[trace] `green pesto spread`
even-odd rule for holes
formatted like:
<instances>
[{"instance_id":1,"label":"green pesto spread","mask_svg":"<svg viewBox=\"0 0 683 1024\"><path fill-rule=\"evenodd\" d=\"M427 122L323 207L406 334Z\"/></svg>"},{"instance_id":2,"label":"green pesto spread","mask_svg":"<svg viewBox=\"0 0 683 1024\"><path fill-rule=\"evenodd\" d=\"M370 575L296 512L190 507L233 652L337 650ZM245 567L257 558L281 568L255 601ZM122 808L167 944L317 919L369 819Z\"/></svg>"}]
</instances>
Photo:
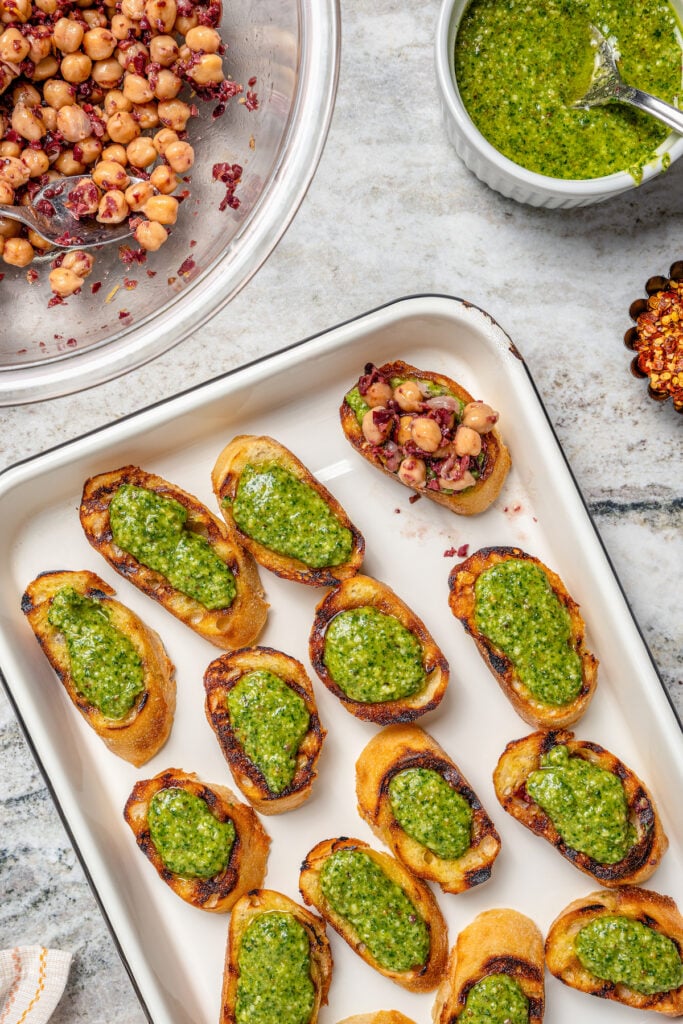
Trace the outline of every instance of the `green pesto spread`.
<instances>
[{"instance_id":1,"label":"green pesto spread","mask_svg":"<svg viewBox=\"0 0 683 1024\"><path fill-rule=\"evenodd\" d=\"M112 624L108 610L101 602L84 596L71 587L67 586L57 591L50 604L47 621L63 634L69 655L71 675L76 691L107 718L120 719L127 715L144 689L144 673L141 659L128 637Z\"/></svg>"},{"instance_id":2,"label":"green pesto spread","mask_svg":"<svg viewBox=\"0 0 683 1024\"><path fill-rule=\"evenodd\" d=\"M591 22L615 43L620 56L619 67L626 82L675 104L681 94L681 52L676 15L667 0L526 0L473 0L463 18L456 38L454 63L459 92L473 123L500 153L531 171L563 179L593 179L619 171L629 171L638 182L658 146L667 138L670 130L654 118L623 104L613 103L588 110L570 107L588 89L595 53L590 34Z\"/></svg>"},{"instance_id":3,"label":"green pesto spread","mask_svg":"<svg viewBox=\"0 0 683 1024\"><path fill-rule=\"evenodd\" d=\"M528 1024L529 1016L529 1001L516 980L504 974L492 974L484 977L471 988L467 996L465 1007L457 1019L458 1024Z\"/></svg>"},{"instance_id":4,"label":"green pesto spread","mask_svg":"<svg viewBox=\"0 0 683 1024\"><path fill-rule=\"evenodd\" d=\"M279 794L290 784L295 774L298 749L309 728L310 718L304 700L276 675L266 670L258 670L247 674L228 692L227 703L231 723L237 739L247 756L260 770L270 791Z\"/></svg>"},{"instance_id":5,"label":"green pesto spread","mask_svg":"<svg viewBox=\"0 0 683 1024\"><path fill-rule=\"evenodd\" d=\"M326 631L324 650L324 663L333 680L351 699L365 703L383 702L409 697L423 688L426 678L422 660L422 651L418 639L393 616L384 614L372 606L363 606L339 613L332 620Z\"/></svg>"},{"instance_id":6,"label":"green pesto spread","mask_svg":"<svg viewBox=\"0 0 683 1024\"><path fill-rule=\"evenodd\" d=\"M179 787L170 787L158 791L151 800L148 812L148 822L151 838L165 867L170 871L181 876L209 879L222 872L227 866L236 836L235 828L231 819L221 823L214 815L205 800Z\"/></svg>"},{"instance_id":7,"label":"green pesto spread","mask_svg":"<svg viewBox=\"0 0 683 1024\"><path fill-rule=\"evenodd\" d=\"M315 489L276 463L264 463L257 465L247 464L242 471L232 508L234 520L244 533L266 547L282 555L296 559L313 568L336 566L346 561L352 552L353 538L351 531L342 525L327 504Z\"/></svg>"},{"instance_id":8,"label":"green pesto spread","mask_svg":"<svg viewBox=\"0 0 683 1024\"><path fill-rule=\"evenodd\" d=\"M237 1024L309 1024L315 1004L315 989L311 977L310 947L309 938L302 924L290 913L268 912L255 917L248 926L241 939L238 957L239 972L235 1011Z\"/></svg>"},{"instance_id":9,"label":"green pesto spread","mask_svg":"<svg viewBox=\"0 0 683 1024\"><path fill-rule=\"evenodd\" d=\"M560 835L569 847L587 854L600 863L613 864L623 859L635 841L635 831L629 823L628 807L623 784L616 775L578 756L570 756L567 746L559 744L541 758L540 769L532 772L526 782L527 793L548 814Z\"/></svg>"},{"instance_id":10,"label":"green pesto spread","mask_svg":"<svg viewBox=\"0 0 683 1024\"><path fill-rule=\"evenodd\" d=\"M570 645L571 632L569 615L553 591L544 571L532 562L518 559L505 559L482 572L475 585L475 621L478 630L510 659L520 680L539 702L556 706L572 702L580 691L582 683L582 668L580 659Z\"/></svg>"},{"instance_id":11,"label":"green pesto spread","mask_svg":"<svg viewBox=\"0 0 683 1024\"><path fill-rule=\"evenodd\" d=\"M628 917L604 915L596 918L578 931L574 940L574 947L579 960L586 970L601 979L617 984L623 984L640 993L647 995L675 990L683 984L683 964L675 944L670 938L640 922Z\"/></svg>"},{"instance_id":12,"label":"green pesto spread","mask_svg":"<svg viewBox=\"0 0 683 1024\"><path fill-rule=\"evenodd\" d=\"M235 579L230 569L218 556L207 540L187 528L188 511L177 501L147 489L125 484L116 491L110 503L110 522L114 542L143 565L162 574L179 591L196 600L209 610L228 608L236 596Z\"/></svg>"},{"instance_id":13,"label":"green pesto spread","mask_svg":"<svg viewBox=\"0 0 683 1024\"><path fill-rule=\"evenodd\" d=\"M402 972L424 965L429 955L430 947L429 933L423 918L401 888L389 878L374 860L362 850L339 850L324 861L320 876L320 882L323 895L334 911L347 921L378 963L385 969Z\"/></svg>"},{"instance_id":14,"label":"green pesto spread","mask_svg":"<svg viewBox=\"0 0 683 1024\"><path fill-rule=\"evenodd\" d=\"M370 408L363 398L357 386L348 392L345 396L346 401L354 413L359 424L362 424L363 418Z\"/></svg>"},{"instance_id":15,"label":"green pesto spread","mask_svg":"<svg viewBox=\"0 0 683 1024\"><path fill-rule=\"evenodd\" d=\"M443 859L453 859L461 857L471 844L472 809L460 793L449 785L440 773L432 769L418 768L409 768L395 774L389 783L389 795L392 812L399 825L412 838Z\"/></svg>"}]
</instances>

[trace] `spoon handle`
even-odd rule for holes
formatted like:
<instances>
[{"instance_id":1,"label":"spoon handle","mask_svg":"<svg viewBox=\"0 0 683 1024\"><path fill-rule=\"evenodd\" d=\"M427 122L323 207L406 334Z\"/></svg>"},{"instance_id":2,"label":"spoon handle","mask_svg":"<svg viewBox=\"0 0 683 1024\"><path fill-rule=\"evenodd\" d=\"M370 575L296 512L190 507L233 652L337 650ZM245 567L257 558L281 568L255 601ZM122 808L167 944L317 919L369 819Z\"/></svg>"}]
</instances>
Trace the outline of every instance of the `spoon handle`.
<instances>
[{"instance_id":1,"label":"spoon handle","mask_svg":"<svg viewBox=\"0 0 683 1024\"><path fill-rule=\"evenodd\" d=\"M615 98L646 112L655 117L677 132L683 135L683 111L652 95L630 86L621 83L615 94Z\"/></svg>"}]
</instances>

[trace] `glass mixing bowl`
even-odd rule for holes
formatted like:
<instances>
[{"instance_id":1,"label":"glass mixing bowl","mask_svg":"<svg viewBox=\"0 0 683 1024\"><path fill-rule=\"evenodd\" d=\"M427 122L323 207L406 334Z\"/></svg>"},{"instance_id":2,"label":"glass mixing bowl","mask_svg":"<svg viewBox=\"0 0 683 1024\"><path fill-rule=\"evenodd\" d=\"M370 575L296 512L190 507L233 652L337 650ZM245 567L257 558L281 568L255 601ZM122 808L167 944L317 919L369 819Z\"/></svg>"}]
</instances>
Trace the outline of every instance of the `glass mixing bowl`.
<instances>
[{"instance_id":1,"label":"glass mixing bowl","mask_svg":"<svg viewBox=\"0 0 683 1024\"><path fill-rule=\"evenodd\" d=\"M190 120L189 133L196 155L187 197L181 205L177 224L167 243L143 264L124 265L114 244L95 252L96 264L81 293L50 309L49 262L33 263L39 279L30 285L26 270L0 264L4 277L0 282L0 405L19 404L68 394L111 379L158 356L198 328L232 298L266 260L293 217L311 181L323 149L334 104L338 74L340 30L338 0L223 0L221 34L228 47L223 65L232 78L258 94L257 110L233 98L223 116L214 118L215 102L198 102L199 116ZM238 209L218 210L227 189L211 173L217 162L238 163L243 169Z\"/></svg>"}]
</instances>

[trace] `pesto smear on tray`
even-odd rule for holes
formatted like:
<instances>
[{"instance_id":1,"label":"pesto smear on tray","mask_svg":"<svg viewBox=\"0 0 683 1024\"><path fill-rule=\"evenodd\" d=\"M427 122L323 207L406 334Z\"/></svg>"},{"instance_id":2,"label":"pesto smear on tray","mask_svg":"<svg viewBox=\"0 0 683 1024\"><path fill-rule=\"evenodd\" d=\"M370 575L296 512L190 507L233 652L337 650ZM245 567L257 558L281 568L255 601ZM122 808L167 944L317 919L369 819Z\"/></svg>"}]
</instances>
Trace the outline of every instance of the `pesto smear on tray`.
<instances>
[{"instance_id":1,"label":"pesto smear on tray","mask_svg":"<svg viewBox=\"0 0 683 1024\"><path fill-rule=\"evenodd\" d=\"M238 957L239 974L236 1001L236 1024L309 1024L315 1003L315 990L310 974L310 942L304 926L291 914L279 912L268 912L258 916L248 925L241 940Z\"/></svg>"},{"instance_id":2,"label":"pesto smear on tray","mask_svg":"<svg viewBox=\"0 0 683 1024\"><path fill-rule=\"evenodd\" d=\"M586 90L591 77L595 51L591 44L590 25L594 24L615 44L620 56L619 67L626 82L675 104L681 93L681 48L676 15L667 0L506 0L473 0L463 17L455 42L455 74L462 101L476 127L500 153L531 171L562 179L587 179L627 170L639 182L643 166L651 160L657 147L668 137L669 129L649 115L616 103L587 110L570 107Z\"/></svg>"},{"instance_id":3,"label":"pesto smear on tray","mask_svg":"<svg viewBox=\"0 0 683 1024\"><path fill-rule=\"evenodd\" d=\"M674 990L683 984L683 964L675 944L669 937L638 921L624 916L601 915L579 930L574 940L574 947L578 958L583 966L597 977L618 984L623 984L636 991L647 995Z\"/></svg>"}]
</instances>

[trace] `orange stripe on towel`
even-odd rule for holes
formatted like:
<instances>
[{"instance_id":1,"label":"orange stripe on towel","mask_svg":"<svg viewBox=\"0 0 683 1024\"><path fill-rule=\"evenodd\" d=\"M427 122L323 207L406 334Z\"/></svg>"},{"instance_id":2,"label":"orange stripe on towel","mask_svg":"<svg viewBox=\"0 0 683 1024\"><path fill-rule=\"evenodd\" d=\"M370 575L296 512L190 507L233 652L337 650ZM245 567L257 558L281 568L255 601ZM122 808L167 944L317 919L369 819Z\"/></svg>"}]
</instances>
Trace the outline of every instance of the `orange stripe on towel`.
<instances>
[{"instance_id":1,"label":"orange stripe on towel","mask_svg":"<svg viewBox=\"0 0 683 1024\"><path fill-rule=\"evenodd\" d=\"M6 1020L16 996L19 985L21 981L21 962L18 949L15 947L12 952L13 977L11 986L7 996L3 1011L0 1017L0 1024Z\"/></svg>"},{"instance_id":2,"label":"orange stripe on towel","mask_svg":"<svg viewBox=\"0 0 683 1024\"><path fill-rule=\"evenodd\" d=\"M37 988L35 993L29 1004L17 1022L17 1024L24 1024L31 1011L39 1001L43 993L45 986L45 977L47 961L47 949L42 946L39 958L39 972Z\"/></svg>"}]
</instances>

